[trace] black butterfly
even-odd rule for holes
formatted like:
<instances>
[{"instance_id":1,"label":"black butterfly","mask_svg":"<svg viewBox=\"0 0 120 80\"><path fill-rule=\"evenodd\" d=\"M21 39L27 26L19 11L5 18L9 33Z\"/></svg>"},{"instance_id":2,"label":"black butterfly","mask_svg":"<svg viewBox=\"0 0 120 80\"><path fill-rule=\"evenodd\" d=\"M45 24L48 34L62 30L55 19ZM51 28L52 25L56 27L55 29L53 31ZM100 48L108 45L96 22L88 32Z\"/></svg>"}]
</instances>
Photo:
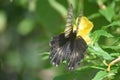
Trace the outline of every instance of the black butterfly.
<instances>
[{"instance_id":1,"label":"black butterfly","mask_svg":"<svg viewBox=\"0 0 120 80\"><path fill-rule=\"evenodd\" d=\"M71 5L68 10L68 14L66 24L65 32L58 35L54 36L50 42L50 47L51 45L50 52L50 60L53 65L57 66L65 60L68 62L68 67L70 70L75 69L76 66L80 64L81 59L85 58L84 57L84 52L86 51L87 47L88 47L86 42L81 36L77 36L78 30L79 21L81 18L81 16L79 16L77 26L76 24L77 28L76 30L73 30L73 9L72 5Z\"/></svg>"}]
</instances>

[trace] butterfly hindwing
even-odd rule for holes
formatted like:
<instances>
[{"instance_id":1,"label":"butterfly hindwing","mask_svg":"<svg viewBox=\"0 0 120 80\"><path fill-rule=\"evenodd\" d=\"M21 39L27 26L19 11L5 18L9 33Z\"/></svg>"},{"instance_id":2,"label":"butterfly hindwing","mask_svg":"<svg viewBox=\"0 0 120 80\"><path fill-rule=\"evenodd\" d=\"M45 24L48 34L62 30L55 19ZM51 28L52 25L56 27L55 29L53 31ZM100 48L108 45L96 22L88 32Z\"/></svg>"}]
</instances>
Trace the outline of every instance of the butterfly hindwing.
<instances>
[{"instance_id":1,"label":"butterfly hindwing","mask_svg":"<svg viewBox=\"0 0 120 80\"><path fill-rule=\"evenodd\" d=\"M80 60L84 58L84 52L85 52L87 48L87 44L86 43L83 39L82 37L78 37L80 38L76 38L73 43L73 50L70 56L70 58L68 64L69 69L74 69L78 64L79 66Z\"/></svg>"}]
</instances>

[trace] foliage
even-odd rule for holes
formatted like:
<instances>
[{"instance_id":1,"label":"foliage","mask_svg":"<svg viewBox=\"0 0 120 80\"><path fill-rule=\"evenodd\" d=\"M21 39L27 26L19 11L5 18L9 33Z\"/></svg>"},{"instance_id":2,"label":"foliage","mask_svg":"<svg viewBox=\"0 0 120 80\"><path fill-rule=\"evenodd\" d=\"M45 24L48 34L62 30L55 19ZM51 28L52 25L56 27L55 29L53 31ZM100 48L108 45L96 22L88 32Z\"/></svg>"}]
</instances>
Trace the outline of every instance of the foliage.
<instances>
[{"instance_id":1,"label":"foliage","mask_svg":"<svg viewBox=\"0 0 120 80\"><path fill-rule=\"evenodd\" d=\"M1 0L0 3L0 79L3 80L120 80L120 62L117 63L111 67L111 71L107 73L107 64L108 64L113 60L120 56L120 10L120 0ZM82 8L84 13L84 16L86 16L93 22L94 26L94 28L90 34L91 39L92 39L90 44L85 55L85 57L82 61L80 66L75 70L74 71L70 71L66 68L66 64L62 64L58 67L52 66L49 61L49 42L52 36L60 33L64 31L66 21L67 11L68 8L70 3L73 4L74 10L74 16L76 17L79 13L80 8Z\"/></svg>"}]
</instances>

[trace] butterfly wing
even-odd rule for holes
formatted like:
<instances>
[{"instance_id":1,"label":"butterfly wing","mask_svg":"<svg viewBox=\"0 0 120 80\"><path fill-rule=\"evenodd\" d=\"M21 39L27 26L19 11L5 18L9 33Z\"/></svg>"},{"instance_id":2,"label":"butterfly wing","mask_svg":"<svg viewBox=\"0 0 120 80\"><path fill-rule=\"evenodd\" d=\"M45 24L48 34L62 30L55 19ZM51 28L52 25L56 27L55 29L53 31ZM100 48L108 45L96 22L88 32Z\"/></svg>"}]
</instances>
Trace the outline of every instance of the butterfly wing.
<instances>
[{"instance_id":1,"label":"butterfly wing","mask_svg":"<svg viewBox=\"0 0 120 80\"><path fill-rule=\"evenodd\" d=\"M68 59L66 58L70 55L71 51L70 42L66 37L65 39L64 33L61 34L53 37L50 43L51 48L50 51L50 59L52 64L56 66L58 66L62 61Z\"/></svg>"},{"instance_id":2,"label":"butterfly wing","mask_svg":"<svg viewBox=\"0 0 120 80\"><path fill-rule=\"evenodd\" d=\"M75 68L78 64L79 66L80 60L84 58L84 52L86 51L87 47L88 47L86 43L83 39L82 37L78 37L80 38L76 38L74 41L73 46L73 50L70 56L69 63L68 61L68 66L70 70L75 69Z\"/></svg>"},{"instance_id":3,"label":"butterfly wing","mask_svg":"<svg viewBox=\"0 0 120 80\"><path fill-rule=\"evenodd\" d=\"M68 14L66 22L66 27L64 33L65 33L65 37L68 38L72 32L73 30L73 23L72 25L73 21L73 8L71 4L68 10Z\"/></svg>"}]
</instances>

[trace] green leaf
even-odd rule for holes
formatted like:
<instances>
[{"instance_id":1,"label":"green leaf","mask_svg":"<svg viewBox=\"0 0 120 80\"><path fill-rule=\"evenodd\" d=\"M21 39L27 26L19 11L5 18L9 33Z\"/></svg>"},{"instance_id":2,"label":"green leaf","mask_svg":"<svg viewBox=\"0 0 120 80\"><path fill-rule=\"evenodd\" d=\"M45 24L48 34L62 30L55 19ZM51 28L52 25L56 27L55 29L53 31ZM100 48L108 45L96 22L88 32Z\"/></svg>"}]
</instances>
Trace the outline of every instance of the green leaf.
<instances>
[{"instance_id":1,"label":"green leaf","mask_svg":"<svg viewBox=\"0 0 120 80\"><path fill-rule=\"evenodd\" d=\"M39 54L41 56L42 60L46 60L49 59L49 54L51 53L47 52L44 52Z\"/></svg>"},{"instance_id":2,"label":"green leaf","mask_svg":"<svg viewBox=\"0 0 120 80\"><path fill-rule=\"evenodd\" d=\"M120 56L120 53L111 53L111 56L115 56L116 57Z\"/></svg>"},{"instance_id":3,"label":"green leaf","mask_svg":"<svg viewBox=\"0 0 120 80\"><path fill-rule=\"evenodd\" d=\"M110 37L114 37L112 35L104 30L97 30L93 33L96 34L98 36L104 36L109 38Z\"/></svg>"},{"instance_id":4,"label":"green leaf","mask_svg":"<svg viewBox=\"0 0 120 80\"><path fill-rule=\"evenodd\" d=\"M104 26L103 29L110 28L108 27L115 26L120 26L120 21L114 21L108 25Z\"/></svg>"},{"instance_id":5,"label":"green leaf","mask_svg":"<svg viewBox=\"0 0 120 80\"><path fill-rule=\"evenodd\" d=\"M104 30L98 30L94 31L91 37L93 41L93 43L97 42L99 40L100 36L104 36L109 38L110 37L114 37L112 35Z\"/></svg>"},{"instance_id":6,"label":"green leaf","mask_svg":"<svg viewBox=\"0 0 120 80\"><path fill-rule=\"evenodd\" d=\"M49 55L51 53L49 52L43 52L38 55L44 56L42 55Z\"/></svg>"},{"instance_id":7,"label":"green leaf","mask_svg":"<svg viewBox=\"0 0 120 80\"><path fill-rule=\"evenodd\" d=\"M42 57L42 60L46 60L49 59L49 56L46 56Z\"/></svg>"},{"instance_id":8,"label":"green leaf","mask_svg":"<svg viewBox=\"0 0 120 80\"><path fill-rule=\"evenodd\" d=\"M92 68L100 70L105 70L105 68L98 66L89 66Z\"/></svg>"},{"instance_id":9,"label":"green leaf","mask_svg":"<svg viewBox=\"0 0 120 80\"><path fill-rule=\"evenodd\" d=\"M97 69L94 69L89 67L78 71L72 71L62 75L57 76L52 80L91 80L93 78L97 71ZM85 77L86 76L88 77Z\"/></svg>"},{"instance_id":10,"label":"green leaf","mask_svg":"<svg viewBox=\"0 0 120 80\"><path fill-rule=\"evenodd\" d=\"M112 60L114 58L112 57L105 51L96 43L94 46L89 46L89 48L88 48L91 53L97 55L97 56L101 56L103 59L108 60Z\"/></svg>"},{"instance_id":11,"label":"green leaf","mask_svg":"<svg viewBox=\"0 0 120 80\"><path fill-rule=\"evenodd\" d=\"M120 49L120 46L106 46L104 45L101 47L105 48L109 48L115 50L116 50Z\"/></svg>"},{"instance_id":12,"label":"green leaf","mask_svg":"<svg viewBox=\"0 0 120 80\"><path fill-rule=\"evenodd\" d=\"M110 23L112 19L112 18L115 14L114 8L110 6L105 9L102 9L98 11L101 13Z\"/></svg>"},{"instance_id":13,"label":"green leaf","mask_svg":"<svg viewBox=\"0 0 120 80\"><path fill-rule=\"evenodd\" d=\"M92 80L103 80L106 76L107 78L108 73L105 71L99 71L96 75Z\"/></svg>"}]
</instances>

